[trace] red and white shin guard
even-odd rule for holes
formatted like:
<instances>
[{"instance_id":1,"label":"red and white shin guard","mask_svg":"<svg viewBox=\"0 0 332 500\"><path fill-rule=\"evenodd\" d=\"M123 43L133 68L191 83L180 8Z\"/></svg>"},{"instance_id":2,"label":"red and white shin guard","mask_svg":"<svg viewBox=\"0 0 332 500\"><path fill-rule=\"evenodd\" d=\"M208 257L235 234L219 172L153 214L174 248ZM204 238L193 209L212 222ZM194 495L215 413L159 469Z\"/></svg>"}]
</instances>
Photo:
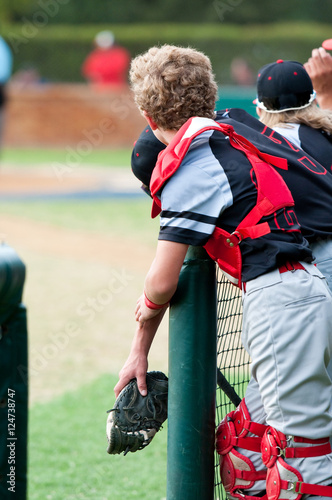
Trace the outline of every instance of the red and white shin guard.
<instances>
[{"instance_id":1,"label":"red and white shin guard","mask_svg":"<svg viewBox=\"0 0 332 500\"><path fill-rule=\"evenodd\" d=\"M314 440L298 437L292 437L294 442L305 443L315 446L305 447L293 447L289 446L290 439L284 434L272 427L268 427L262 439L261 446L263 463L266 465L267 469L266 485L267 499L272 500L286 499L291 500L299 500L305 494L328 497L332 497L332 487L313 484L305 483L299 471L285 462L284 458L301 458L322 456L331 453L331 446L328 438Z\"/></svg>"},{"instance_id":2,"label":"red and white shin guard","mask_svg":"<svg viewBox=\"0 0 332 500\"><path fill-rule=\"evenodd\" d=\"M229 413L218 426L216 437L216 447L217 451L220 456L220 471L221 481L227 494L228 499L233 500L237 499L246 500L263 500L267 498L266 496L262 497L250 496L245 493L247 489L252 489L257 481L265 480L266 476L266 469L257 471L249 458L234 448L236 447L255 452L260 454L261 448L261 440L266 430L267 426L260 424L251 421L249 412L243 399L237 409Z\"/></svg>"}]
</instances>

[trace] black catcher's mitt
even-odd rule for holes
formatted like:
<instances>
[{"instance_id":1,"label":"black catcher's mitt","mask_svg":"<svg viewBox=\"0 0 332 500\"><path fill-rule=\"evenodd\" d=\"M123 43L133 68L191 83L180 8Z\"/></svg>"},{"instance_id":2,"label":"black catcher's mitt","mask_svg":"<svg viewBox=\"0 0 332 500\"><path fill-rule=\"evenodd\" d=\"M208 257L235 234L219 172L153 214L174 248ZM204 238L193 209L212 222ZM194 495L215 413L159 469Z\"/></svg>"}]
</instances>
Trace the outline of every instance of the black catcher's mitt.
<instances>
[{"instance_id":1,"label":"black catcher's mitt","mask_svg":"<svg viewBox=\"0 0 332 500\"><path fill-rule=\"evenodd\" d=\"M125 456L128 452L135 452L144 448L149 444L167 417L168 379L164 373L157 371L147 372L146 378L147 386L147 396L143 397L138 390L136 379L132 379L123 389L120 393L115 402L114 408L108 411L109 415L107 419L106 431L108 442L107 452L110 454L119 454L123 452Z\"/></svg>"}]
</instances>

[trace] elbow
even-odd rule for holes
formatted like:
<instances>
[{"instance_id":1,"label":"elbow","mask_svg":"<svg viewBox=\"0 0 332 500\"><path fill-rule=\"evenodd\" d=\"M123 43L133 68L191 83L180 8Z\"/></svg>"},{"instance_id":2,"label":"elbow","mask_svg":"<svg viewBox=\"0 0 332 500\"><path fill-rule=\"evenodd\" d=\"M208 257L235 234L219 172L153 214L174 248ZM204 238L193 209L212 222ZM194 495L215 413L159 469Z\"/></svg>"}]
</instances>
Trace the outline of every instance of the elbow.
<instances>
[{"instance_id":1,"label":"elbow","mask_svg":"<svg viewBox=\"0 0 332 500\"><path fill-rule=\"evenodd\" d=\"M160 276L152 274L147 277L145 285L145 289L148 296L151 300L159 304L163 304L169 301L174 294L177 288L178 282L178 276L176 277L172 276L168 273L164 273Z\"/></svg>"}]
</instances>

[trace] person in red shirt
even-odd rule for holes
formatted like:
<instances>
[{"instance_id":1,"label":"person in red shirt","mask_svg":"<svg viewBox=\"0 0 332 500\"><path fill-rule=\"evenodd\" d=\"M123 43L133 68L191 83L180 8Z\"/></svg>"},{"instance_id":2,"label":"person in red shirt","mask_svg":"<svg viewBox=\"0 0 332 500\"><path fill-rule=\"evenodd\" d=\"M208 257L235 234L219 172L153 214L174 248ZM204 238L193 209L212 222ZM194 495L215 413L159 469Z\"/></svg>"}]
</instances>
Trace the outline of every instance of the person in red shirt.
<instances>
[{"instance_id":1,"label":"person in red shirt","mask_svg":"<svg viewBox=\"0 0 332 500\"><path fill-rule=\"evenodd\" d=\"M130 61L130 54L125 48L115 44L113 32L108 31L102 31L96 35L94 42L96 48L89 54L83 63L82 68L82 75L91 83L102 85L113 85L122 86L127 84L127 77Z\"/></svg>"}]
</instances>

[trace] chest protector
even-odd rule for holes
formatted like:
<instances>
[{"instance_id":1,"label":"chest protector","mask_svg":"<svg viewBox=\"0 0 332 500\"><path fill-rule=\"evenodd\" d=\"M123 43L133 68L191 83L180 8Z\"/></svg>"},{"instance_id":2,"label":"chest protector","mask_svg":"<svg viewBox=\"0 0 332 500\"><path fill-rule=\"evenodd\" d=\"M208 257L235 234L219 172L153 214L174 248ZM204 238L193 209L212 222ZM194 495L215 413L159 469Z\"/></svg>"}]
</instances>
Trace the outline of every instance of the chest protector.
<instances>
[{"instance_id":1,"label":"chest protector","mask_svg":"<svg viewBox=\"0 0 332 500\"><path fill-rule=\"evenodd\" d=\"M221 228L216 227L213 233L204 247L211 258L215 260L230 281L241 288L242 258L239 246L242 240L246 238L258 238L271 232L268 222L260 222L263 217L268 216L280 209L295 205L292 196L282 177L276 172L273 166L284 169L288 168L286 159L273 156L259 151L255 146L242 136L236 133L231 125L218 123L208 118L193 117L183 125L166 148L159 154L157 162L152 174L150 185L150 189L153 199L153 203L151 217L155 217L162 211L161 202L158 194L167 180L177 171L194 138L208 130L216 130L228 137L231 146L244 153L251 164L254 171L256 180L257 196L256 204L239 224L232 234Z\"/></svg>"}]
</instances>

